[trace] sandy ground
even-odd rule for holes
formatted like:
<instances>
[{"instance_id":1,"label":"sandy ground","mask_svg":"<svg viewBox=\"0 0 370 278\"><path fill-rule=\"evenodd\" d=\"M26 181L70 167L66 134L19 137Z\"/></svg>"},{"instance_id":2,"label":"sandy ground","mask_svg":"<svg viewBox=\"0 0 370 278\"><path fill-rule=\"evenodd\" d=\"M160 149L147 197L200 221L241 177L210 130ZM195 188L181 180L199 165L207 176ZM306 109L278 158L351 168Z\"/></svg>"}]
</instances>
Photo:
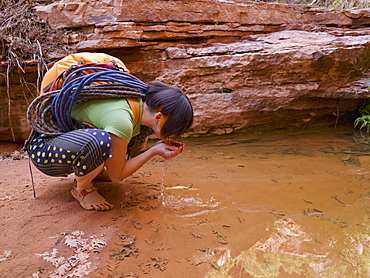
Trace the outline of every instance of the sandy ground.
<instances>
[{"instance_id":1,"label":"sandy ground","mask_svg":"<svg viewBox=\"0 0 370 278\"><path fill-rule=\"evenodd\" d=\"M370 196L368 146L358 146L353 140L351 130L312 133L253 136L230 136L196 140L185 140L186 150L182 155L168 162L155 158L127 180L117 183L95 182L105 198L116 206L111 212L84 211L70 194L73 177L53 178L42 174L32 167L37 197L33 197L28 161L17 150L17 146L2 143L0 155L0 213L0 277L171 277L368 277L369 241L368 236Z\"/></svg>"}]
</instances>

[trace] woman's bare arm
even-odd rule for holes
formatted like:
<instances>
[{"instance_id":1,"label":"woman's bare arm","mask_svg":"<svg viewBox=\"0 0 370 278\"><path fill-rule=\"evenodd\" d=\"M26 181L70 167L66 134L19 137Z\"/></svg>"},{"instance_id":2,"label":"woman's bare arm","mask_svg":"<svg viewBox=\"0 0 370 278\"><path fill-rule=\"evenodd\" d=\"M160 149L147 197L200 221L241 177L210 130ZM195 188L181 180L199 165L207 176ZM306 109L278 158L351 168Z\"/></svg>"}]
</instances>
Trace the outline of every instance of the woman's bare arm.
<instances>
[{"instance_id":1,"label":"woman's bare arm","mask_svg":"<svg viewBox=\"0 0 370 278\"><path fill-rule=\"evenodd\" d=\"M126 156L127 148L128 144L121 138L115 135L111 134L112 142L112 157L107 160L105 164L106 165L106 169L110 179L114 182L121 181L135 172L148 161L155 156L159 155L166 159L169 159L174 157L181 153L183 149L183 146L168 144L164 141L160 141L131 159L126 162Z\"/></svg>"}]
</instances>

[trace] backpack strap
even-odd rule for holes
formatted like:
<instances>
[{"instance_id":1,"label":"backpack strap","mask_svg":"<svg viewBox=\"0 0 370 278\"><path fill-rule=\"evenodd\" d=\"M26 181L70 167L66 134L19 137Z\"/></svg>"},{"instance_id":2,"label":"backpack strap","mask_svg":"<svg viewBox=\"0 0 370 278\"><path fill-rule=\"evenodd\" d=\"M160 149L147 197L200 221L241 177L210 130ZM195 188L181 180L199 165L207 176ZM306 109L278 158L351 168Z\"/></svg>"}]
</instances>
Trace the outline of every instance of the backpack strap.
<instances>
[{"instance_id":1,"label":"backpack strap","mask_svg":"<svg viewBox=\"0 0 370 278\"><path fill-rule=\"evenodd\" d=\"M140 116L140 107L138 99L135 97L127 97L126 99L133 113L134 117L134 126L138 123Z\"/></svg>"}]
</instances>

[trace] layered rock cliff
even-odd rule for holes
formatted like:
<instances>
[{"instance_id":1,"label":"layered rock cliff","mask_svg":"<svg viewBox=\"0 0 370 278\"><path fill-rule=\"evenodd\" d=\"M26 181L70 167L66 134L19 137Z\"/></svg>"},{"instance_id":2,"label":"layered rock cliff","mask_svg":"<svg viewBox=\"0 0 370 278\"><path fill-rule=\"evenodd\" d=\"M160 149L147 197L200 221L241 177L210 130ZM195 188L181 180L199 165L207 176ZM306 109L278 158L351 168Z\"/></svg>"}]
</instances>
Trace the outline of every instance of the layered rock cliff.
<instances>
[{"instance_id":1,"label":"layered rock cliff","mask_svg":"<svg viewBox=\"0 0 370 278\"><path fill-rule=\"evenodd\" d=\"M122 59L133 74L146 82L157 80L182 88L189 96L194 106L195 122L190 134L222 134L240 131L265 131L352 124L354 112L370 94L370 9L336 10L300 5L289 5L240 1L208 0L195 1L185 0L130 1L129 5L124 0L96 1L73 1L63 0L44 6L35 7L37 14L55 29L64 28L65 36L60 39L74 51L89 51L104 52ZM27 103L32 97L20 85L11 84L9 93L11 101L10 111L14 134L17 139L23 139L28 129L24 114ZM0 133L1 138L9 137L9 121L3 113L0 118L3 129ZM26 78L31 84L36 82L36 66L30 66ZM2 97L1 108L4 112L8 99ZM61 58L61 54L49 53L49 57ZM3 85L0 92L5 92Z\"/></svg>"}]
</instances>

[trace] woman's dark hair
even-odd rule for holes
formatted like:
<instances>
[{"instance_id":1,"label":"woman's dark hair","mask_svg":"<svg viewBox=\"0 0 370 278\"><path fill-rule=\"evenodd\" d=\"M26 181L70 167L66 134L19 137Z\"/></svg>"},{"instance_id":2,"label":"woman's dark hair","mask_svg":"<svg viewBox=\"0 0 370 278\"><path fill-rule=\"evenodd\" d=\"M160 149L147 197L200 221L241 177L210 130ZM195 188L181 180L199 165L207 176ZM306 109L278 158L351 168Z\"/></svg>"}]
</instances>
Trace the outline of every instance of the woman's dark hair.
<instances>
[{"instance_id":1,"label":"woman's dark hair","mask_svg":"<svg viewBox=\"0 0 370 278\"><path fill-rule=\"evenodd\" d=\"M149 87L145 99L146 104L151 110L162 113L167 118L161 130L162 135L166 138L173 137L177 137L183 134L193 124L193 108L187 96L178 87L170 86L158 81L149 82Z\"/></svg>"}]
</instances>

